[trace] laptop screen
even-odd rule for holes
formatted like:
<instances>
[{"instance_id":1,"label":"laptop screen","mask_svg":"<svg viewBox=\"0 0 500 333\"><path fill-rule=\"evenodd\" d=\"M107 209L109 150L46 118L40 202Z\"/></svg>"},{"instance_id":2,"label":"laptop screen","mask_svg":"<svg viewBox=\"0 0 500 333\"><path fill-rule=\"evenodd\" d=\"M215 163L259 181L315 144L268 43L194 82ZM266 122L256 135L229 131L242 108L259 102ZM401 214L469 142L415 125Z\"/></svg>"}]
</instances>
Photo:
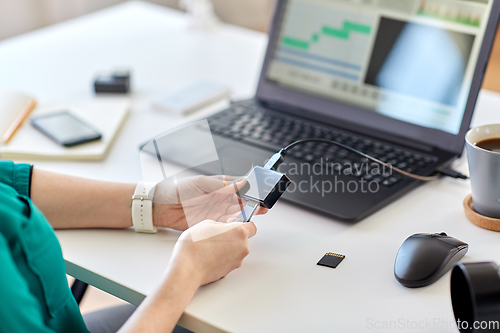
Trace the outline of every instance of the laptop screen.
<instances>
[{"instance_id":1,"label":"laptop screen","mask_svg":"<svg viewBox=\"0 0 500 333\"><path fill-rule=\"evenodd\" d=\"M475 69L491 9L493 0L288 0L280 27L279 35L266 76L268 80L278 85L353 105L405 122L454 134L459 133Z\"/></svg>"}]
</instances>

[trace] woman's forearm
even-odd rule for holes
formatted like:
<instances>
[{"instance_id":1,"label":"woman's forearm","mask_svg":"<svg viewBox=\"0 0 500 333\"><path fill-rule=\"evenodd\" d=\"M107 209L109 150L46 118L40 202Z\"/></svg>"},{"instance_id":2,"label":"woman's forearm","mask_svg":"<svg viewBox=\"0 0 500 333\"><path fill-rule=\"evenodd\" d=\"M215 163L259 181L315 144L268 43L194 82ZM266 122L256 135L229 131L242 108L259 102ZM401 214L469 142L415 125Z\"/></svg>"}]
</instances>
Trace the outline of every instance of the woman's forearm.
<instances>
[{"instance_id":1,"label":"woman's forearm","mask_svg":"<svg viewBox=\"0 0 500 333\"><path fill-rule=\"evenodd\" d=\"M135 189L135 185L96 181L53 173L34 168L32 178L31 193L32 201L44 214L55 229L94 228L124 228L132 226L131 211L131 199Z\"/></svg>"},{"instance_id":2,"label":"woman's forearm","mask_svg":"<svg viewBox=\"0 0 500 333\"><path fill-rule=\"evenodd\" d=\"M144 300L139 307L119 331L118 333L133 333L146 332L150 333L171 332L174 328L182 314L197 290L199 283L194 277L195 276L186 266L176 268L176 271L169 271L161 285Z\"/></svg>"}]
</instances>

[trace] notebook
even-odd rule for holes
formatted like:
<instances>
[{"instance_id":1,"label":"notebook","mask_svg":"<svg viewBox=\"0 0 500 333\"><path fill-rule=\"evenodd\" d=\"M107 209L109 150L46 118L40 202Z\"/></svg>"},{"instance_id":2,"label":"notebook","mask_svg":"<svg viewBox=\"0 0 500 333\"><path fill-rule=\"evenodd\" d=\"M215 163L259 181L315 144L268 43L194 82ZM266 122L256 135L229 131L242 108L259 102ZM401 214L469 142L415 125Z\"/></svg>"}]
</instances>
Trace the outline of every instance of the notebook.
<instances>
[{"instance_id":1,"label":"notebook","mask_svg":"<svg viewBox=\"0 0 500 333\"><path fill-rule=\"evenodd\" d=\"M15 129L14 123L20 122L23 117L23 113L28 112L28 114L32 111L34 106L36 106L36 100L32 97L28 95L21 93L11 93L5 92L0 94L0 144L5 139L4 136L8 131L9 133L8 138L12 132L12 125Z\"/></svg>"},{"instance_id":2,"label":"notebook","mask_svg":"<svg viewBox=\"0 0 500 333\"><path fill-rule=\"evenodd\" d=\"M68 148L58 144L33 127L27 119L8 143L0 146L0 159L32 159L55 160L99 160L105 156L124 121L128 112L129 106L126 100L107 99L101 100L80 102L68 101L58 101L42 102L35 108L30 117L66 110L92 125L103 135L101 140L88 143ZM29 96L20 94L12 94L7 103L4 94L0 94L0 135L5 131L9 124L20 112L19 106L23 106ZM23 105L23 96L25 100Z\"/></svg>"}]
</instances>

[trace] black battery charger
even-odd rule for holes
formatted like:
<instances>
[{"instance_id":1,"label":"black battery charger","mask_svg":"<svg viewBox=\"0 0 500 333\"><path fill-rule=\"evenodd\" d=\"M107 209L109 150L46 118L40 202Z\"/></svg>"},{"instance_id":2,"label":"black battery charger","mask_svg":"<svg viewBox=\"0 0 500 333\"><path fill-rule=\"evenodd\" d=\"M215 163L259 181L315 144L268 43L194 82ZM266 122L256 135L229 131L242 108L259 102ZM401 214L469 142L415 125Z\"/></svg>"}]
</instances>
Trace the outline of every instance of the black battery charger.
<instances>
[{"instance_id":1,"label":"black battery charger","mask_svg":"<svg viewBox=\"0 0 500 333\"><path fill-rule=\"evenodd\" d=\"M119 70L113 72L101 74L96 77L94 81L94 88L96 93L106 93L125 94L129 92L130 88L131 75L130 71L126 70Z\"/></svg>"}]
</instances>

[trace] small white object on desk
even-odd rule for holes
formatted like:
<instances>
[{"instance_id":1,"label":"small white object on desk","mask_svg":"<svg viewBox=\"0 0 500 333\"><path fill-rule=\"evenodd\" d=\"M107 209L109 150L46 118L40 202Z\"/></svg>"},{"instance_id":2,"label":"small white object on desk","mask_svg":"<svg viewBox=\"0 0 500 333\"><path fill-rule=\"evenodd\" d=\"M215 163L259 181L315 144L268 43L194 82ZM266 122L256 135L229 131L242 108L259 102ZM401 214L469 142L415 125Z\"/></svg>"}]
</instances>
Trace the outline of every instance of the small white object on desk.
<instances>
[{"instance_id":1,"label":"small white object on desk","mask_svg":"<svg viewBox=\"0 0 500 333\"><path fill-rule=\"evenodd\" d=\"M151 105L157 110L181 115L191 113L218 101L226 98L230 98L231 92L230 87L224 84L212 81L200 81L196 83L178 91L158 99Z\"/></svg>"},{"instance_id":2,"label":"small white object on desk","mask_svg":"<svg viewBox=\"0 0 500 333\"><path fill-rule=\"evenodd\" d=\"M191 17L191 25L193 28L210 29L215 28L219 22L219 20L215 13L213 4L211 0L180 0L179 3L180 7L184 9L188 12Z\"/></svg>"}]
</instances>

